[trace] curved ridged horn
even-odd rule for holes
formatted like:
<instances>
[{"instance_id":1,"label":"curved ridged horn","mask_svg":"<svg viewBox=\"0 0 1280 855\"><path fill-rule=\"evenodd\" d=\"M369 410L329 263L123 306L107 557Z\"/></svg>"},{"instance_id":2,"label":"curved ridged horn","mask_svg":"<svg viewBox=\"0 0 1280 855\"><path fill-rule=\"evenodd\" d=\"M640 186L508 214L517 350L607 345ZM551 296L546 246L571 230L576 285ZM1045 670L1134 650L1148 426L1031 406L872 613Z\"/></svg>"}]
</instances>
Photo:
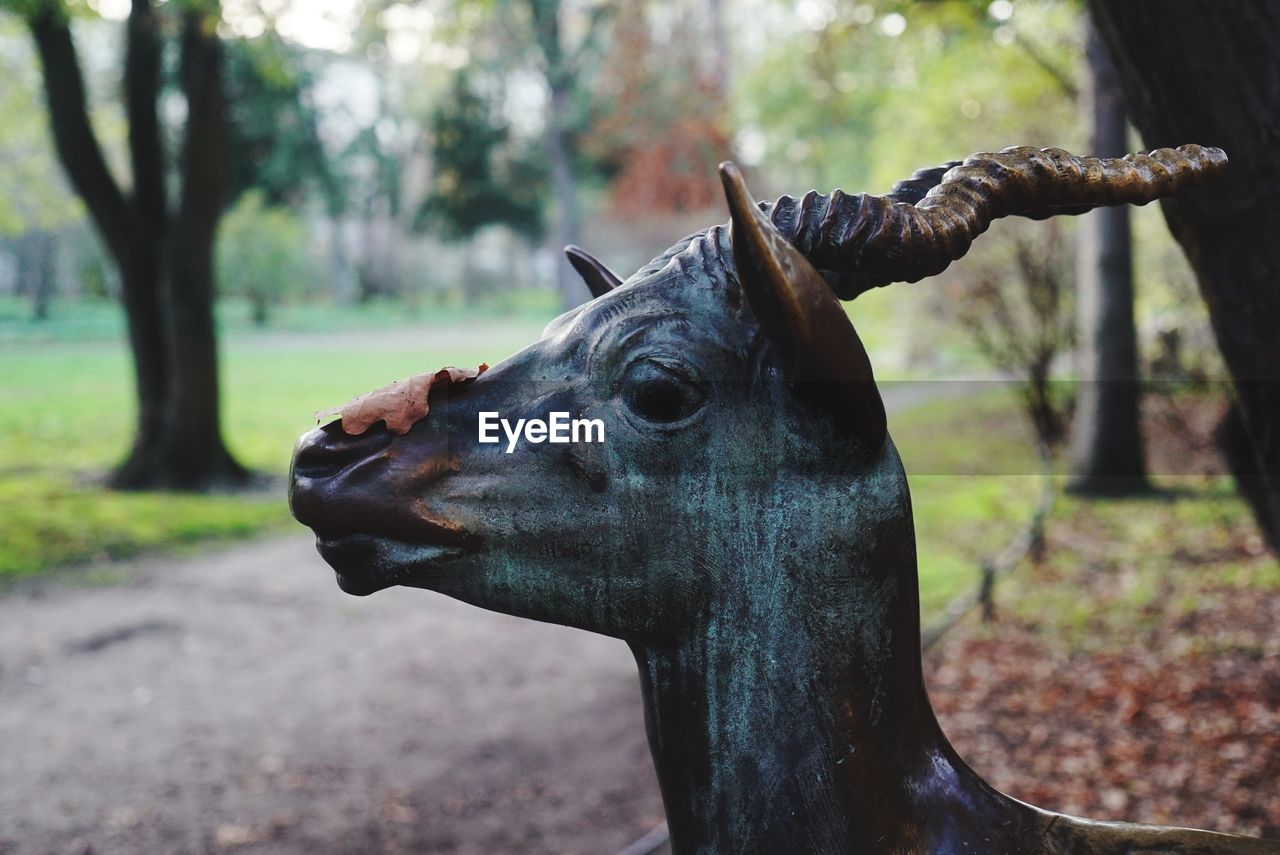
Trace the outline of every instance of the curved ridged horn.
<instances>
[{"instance_id":1,"label":"curved ridged horn","mask_svg":"<svg viewBox=\"0 0 1280 855\"><path fill-rule=\"evenodd\" d=\"M758 320L777 351L787 377L803 393L832 413L841 429L872 452L882 446L886 433L886 417L867 353L846 312L818 271L781 235L753 200L740 172L731 162L721 163L720 172L732 218L732 241L734 265L740 284Z\"/></svg>"},{"instance_id":2,"label":"curved ridged horn","mask_svg":"<svg viewBox=\"0 0 1280 855\"><path fill-rule=\"evenodd\" d=\"M915 205L922 201L934 187L939 186L950 170L962 165L965 161L953 160L937 166L918 169L909 178L897 181L886 196L891 201L909 203ZM1013 215L1030 219L1045 219L1052 216L1082 214L1094 209L1098 205L1090 204L1055 207L1017 212Z\"/></svg>"},{"instance_id":3,"label":"curved ridged horn","mask_svg":"<svg viewBox=\"0 0 1280 855\"><path fill-rule=\"evenodd\" d=\"M770 220L817 268L838 274L837 293L847 300L868 289L898 281L912 282L938 273L966 253L972 243L997 218L1013 215L1035 218L1079 213L1101 206L1145 203L1201 183L1223 172L1228 159L1221 149L1187 145L1174 149L1164 148L1114 159L1075 156L1060 149L1009 148L997 153L974 154L949 170L914 204L908 200L937 175L928 169L896 187L891 196L848 195L838 190L826 197L812 192L799 200L783 197L769 209Z\"/></svg>"},{"instance_id":4,"label":"curved ridged horn","mask_svg":"<svg viewBox=\"0 0 1280 855\"><path fill-rule=\"evenodd\" d=\"M961 165L962 161L955 160L947 162L938 166L923 168L915 171L909 178L897 181L886 196L893 201L914 204L918 203L926 196L928 192L941 183L945 175L953 168Z\"/></svg>"},{"instance_id":5,"label":"curved ridged horn","mask_svg":"<svg viewBox=\"0 0 1280 855\"><path fill-rule=\"evenodd\" d=\"M565 255L575 270L585 282L593 297L598 297L602 296L621 284L622 280L601 262L583 249L573 245L569 245L564 248Z\"/></svg>"}]
</instances>

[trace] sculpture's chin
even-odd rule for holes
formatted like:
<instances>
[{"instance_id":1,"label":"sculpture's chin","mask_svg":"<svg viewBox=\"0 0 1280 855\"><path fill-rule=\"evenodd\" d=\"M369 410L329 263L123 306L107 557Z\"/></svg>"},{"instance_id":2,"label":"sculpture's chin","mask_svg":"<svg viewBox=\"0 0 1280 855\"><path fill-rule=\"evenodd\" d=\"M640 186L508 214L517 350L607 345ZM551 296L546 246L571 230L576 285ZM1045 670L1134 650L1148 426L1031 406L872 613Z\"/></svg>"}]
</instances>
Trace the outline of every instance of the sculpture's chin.
<instances>
[{"instance_id":1,"label":"sculpture's chin","mask_svg":"<svg viewBox=\"0 0 1280 855\"><path fill-rule=\"evenodd\" d=\"M348 594L365 596L395 585L430 587L428 581L436 567L463 555L467 550L462 546L404 542L371 535L355 534L332 536L317 531L317 548L323 558L334 568L339 587Z\"/></svg>"},{"instance_id":2,"label":"sculpture's chin","mask_svg":"<svg viewBox=\"0 0 1280 855\"><path fill-rule=\"evenodd\" d=\"M356 596L367 596L392 585L393 583L373 580L361 575L356 575L337 571L335 574L337 583L340 589L345 593Z\"/></svg>"}]
</instances>

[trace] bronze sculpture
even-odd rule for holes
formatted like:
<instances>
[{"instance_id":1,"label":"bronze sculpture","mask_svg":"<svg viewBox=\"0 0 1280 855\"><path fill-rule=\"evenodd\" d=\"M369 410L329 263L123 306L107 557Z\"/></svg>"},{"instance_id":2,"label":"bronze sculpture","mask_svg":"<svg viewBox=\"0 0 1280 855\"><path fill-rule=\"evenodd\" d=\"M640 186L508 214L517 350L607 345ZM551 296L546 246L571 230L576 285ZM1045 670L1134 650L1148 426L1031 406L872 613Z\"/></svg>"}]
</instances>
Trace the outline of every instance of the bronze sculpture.
<instances>
[{"instance_id":1,"label":"bronze sculpture","mask_svg":"<svg viewBox=\"0 0 1280 855\"><path fill-rule=\"evenodd\" d=\"M1077 158L1059 150L1011 149L918 173L885 197L832 193L756 205L732 164L721 166L732 222L690 236L623 282L580 249L569 255L598 298L550 323L542 339L473 380L432 391L431 412L401 437L378 427L353 438L333 422L302 437L295 452L290 502L347 592L365 594L396 584L429 588L489 609L609 634L628 641L639 665L650 743L676 852L962 853L1280 853L1280 844L1197 831L1087 821L1036 809L994 791L955 754L934 718L922 681L914 537L906 479L891 440L868 357L839 300L893 281L912 281L939 272L997 217L1077 213L1098 205L1142 203L1207 179L1226 166L1221 150L1186 146L1112 160ZM609 426L606 443L525 445L513 456L472 440L478 412L543 416L550 408L600 418Z\"/></svg>"}]
</instances>

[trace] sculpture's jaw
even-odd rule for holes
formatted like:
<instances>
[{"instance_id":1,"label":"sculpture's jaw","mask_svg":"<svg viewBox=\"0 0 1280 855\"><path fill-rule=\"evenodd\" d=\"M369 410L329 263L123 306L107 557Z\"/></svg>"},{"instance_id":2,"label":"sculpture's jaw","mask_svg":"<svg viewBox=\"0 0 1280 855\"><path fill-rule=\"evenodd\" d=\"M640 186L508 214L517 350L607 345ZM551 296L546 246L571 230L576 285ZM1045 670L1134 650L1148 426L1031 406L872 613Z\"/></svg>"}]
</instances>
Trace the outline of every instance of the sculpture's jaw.
<instances>
[{"instance_id":1,"label":"sculpture's jaw","mask_svg":"<svg viewBox=\"0 0 1280 855\"><path fill-rule=\"evenodd\" d=\"M429 588L431 578L437 575L449 563L465 556L471 552L467 545L423 542L413 543L366 534L334 534L317 530L317 549L328 564L334 569L339 587L347 593L362 597L398 584Z\"/></svg>"},{"instance_id":2,"label":"sculpture's jaw","mask_svg":"<svg viewBox=\"0 0 1280 855\"><path fill-rule=\"evenodd\" d=\"M380 427L355 437L345 434L337 422L309 432L298 441L291 470L288 501L294 517L316 533L318 551L335 570L340 587L350 594L365 595L396 585L430 587L442 565L476 551L481 539L424 507L421 493L455 469L447 445L430 436L420 450L430 465L419 463L409 477L401 477L404 468L392 434Z\"/></svg>"}]
</instances>

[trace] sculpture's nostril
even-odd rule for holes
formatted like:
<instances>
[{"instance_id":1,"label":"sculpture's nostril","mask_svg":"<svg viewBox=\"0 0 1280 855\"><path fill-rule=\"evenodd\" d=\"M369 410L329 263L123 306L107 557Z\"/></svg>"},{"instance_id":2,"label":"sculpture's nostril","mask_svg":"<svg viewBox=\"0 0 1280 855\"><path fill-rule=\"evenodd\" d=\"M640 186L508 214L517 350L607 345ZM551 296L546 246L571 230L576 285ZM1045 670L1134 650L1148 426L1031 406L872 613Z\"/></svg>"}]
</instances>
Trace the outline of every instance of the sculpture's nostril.
<instances>
[{"instance_id":1,"label":"sculpture's nostril","mask_svg":"<svg viewBox=\"0 0 1280 855\"><path fill-rule=\"evenodd\" d=\"M367 458L385 448L391 443L393 436L388 431L376 428L356 437L346 435L335 423L311 432L301 439L295 453L293 463L293 472L296 477L321 480L333 477L351 464Z\"/></svg>"}]
</instances>

